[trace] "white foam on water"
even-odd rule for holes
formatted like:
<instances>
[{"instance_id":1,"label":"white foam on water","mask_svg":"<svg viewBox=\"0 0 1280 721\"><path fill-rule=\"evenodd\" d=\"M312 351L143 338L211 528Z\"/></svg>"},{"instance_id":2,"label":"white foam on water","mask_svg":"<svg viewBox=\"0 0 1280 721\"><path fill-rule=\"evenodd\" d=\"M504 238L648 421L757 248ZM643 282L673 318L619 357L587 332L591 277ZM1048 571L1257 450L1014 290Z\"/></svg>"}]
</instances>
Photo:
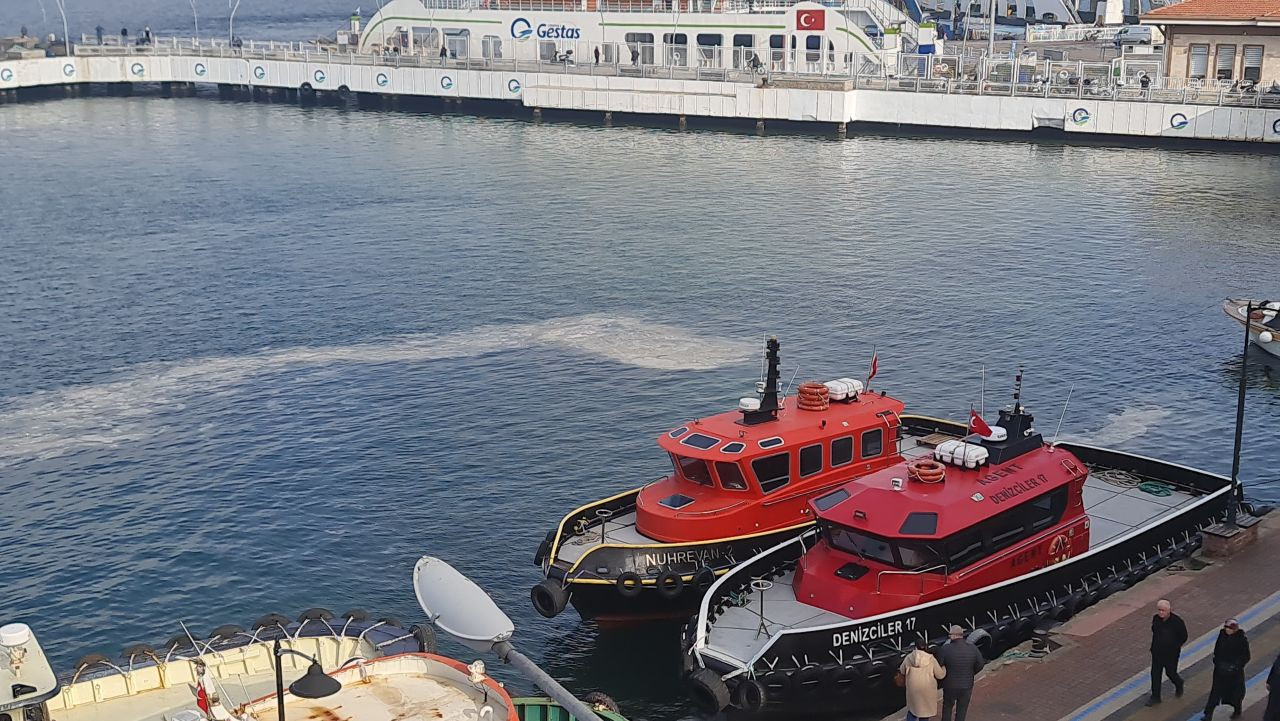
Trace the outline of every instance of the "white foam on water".
<instances>
[{"instance_id":1,"label":"white foam on water","mask_svg":"<svg viewBox=\"0 0 1280 721\"><path fill-rule=\"evenodd\" d=\"M377 342L339 346L297 347L238 356L200 358L176 363L154 363L135 366L117 380L35 393L0 403L0 466L31 458L51 458L94 447L109 447L146 438L158 431L151 419L161 411L180 410L185 398L230 390L253 377L289 368L350 363L406 363L466 357L543 345L551 345L633 366L661 370L705 370L743 362L751 358L752 344L743 341L696 336L681 328L623 315L591 314L524 324L494 325L444 335L412 334Z\"/></svg>"},{"instance_id":2,"label":"white foam on water","mask_svg":"<svg viewBox=\"0 0 1280 721\"><path fill-rule=\"evenodd\" d=\"M1102 427L1092 434L1063 438L1084 443L1113 447L1123 444L1140 437L1169 417L1170 412L1167 408L1151 407L1140 408L1127 408L1119 413L1109 415Z\"/></svg>"}]
</instances>

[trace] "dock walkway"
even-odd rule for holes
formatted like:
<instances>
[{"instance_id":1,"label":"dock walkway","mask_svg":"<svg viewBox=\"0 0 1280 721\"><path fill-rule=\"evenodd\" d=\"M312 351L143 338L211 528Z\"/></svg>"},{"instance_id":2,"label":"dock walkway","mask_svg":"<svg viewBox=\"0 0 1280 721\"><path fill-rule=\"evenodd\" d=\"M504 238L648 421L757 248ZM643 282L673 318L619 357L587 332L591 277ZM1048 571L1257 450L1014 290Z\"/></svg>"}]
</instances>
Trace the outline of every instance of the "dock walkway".
<instances>
[{"instance_id":1,"label":"dock walkway","mask_svg":"<svg viewBox=\"0 0 1280 721\"><path fill-rule=\"evenodd\" d=\"M1261 522L1259 541L1228 560L1207 559L1211 565L1192 571L1184 563L1152 576L1128 590L1112 596L1057 628L1051 638L1059 647L1042 659L1020 658L1016 651L1012 660L990 662L976 684L968 716L983 721L1049 721L1199 721L1211 686L1213 646L1225 618L1238 618L1251 643L1252 660L1246 669L1246 707L1243 720L1258 721L1266 704L1266 675L1280 650L1280 563L1276 563L1280 536L1280 513L1272 512ZM1177 614L1185 620L1190 635L1179 666L1186 684L1183 698L1175 698L1170 682L1165 682L1162 704L1145 707L1150 687L1149 664L1150 623L1157 600L1170 599ZM1231 707L1218 708L1217 719L1229 719Z\"/></svg>"}]
</instances>

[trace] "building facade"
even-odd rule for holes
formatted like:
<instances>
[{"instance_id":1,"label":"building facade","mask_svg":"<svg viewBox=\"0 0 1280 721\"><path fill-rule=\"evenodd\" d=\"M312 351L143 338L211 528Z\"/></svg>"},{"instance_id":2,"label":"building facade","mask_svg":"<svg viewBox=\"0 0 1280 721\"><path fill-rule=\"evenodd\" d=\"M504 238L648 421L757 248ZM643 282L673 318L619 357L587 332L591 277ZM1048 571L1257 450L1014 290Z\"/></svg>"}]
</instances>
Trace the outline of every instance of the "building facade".
<instances>
[{"instance_id":1,"label":"building facade","mask_svg":"<svg viewBox=\"0 0 1280 721\"><path fill-rule=\"evenodd\" d=\"M1171 78L1203 82L1206 86L1229 85L1243 81L1254 81L1262 91L1274 83L1280 84L1280 0L1187 0L1155 10L1141 17L1141 23L1160 27L1165 36L1165 69Z\"/></svg>"}]
</instances>

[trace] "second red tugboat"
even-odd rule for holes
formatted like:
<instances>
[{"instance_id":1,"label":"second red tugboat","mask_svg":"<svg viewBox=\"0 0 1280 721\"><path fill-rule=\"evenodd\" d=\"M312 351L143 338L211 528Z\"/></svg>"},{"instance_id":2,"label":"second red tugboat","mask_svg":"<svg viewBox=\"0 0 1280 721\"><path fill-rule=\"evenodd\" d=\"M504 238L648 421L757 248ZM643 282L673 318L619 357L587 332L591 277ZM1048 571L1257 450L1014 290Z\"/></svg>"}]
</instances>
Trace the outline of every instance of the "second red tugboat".
<instances>
[{"instance_id":1,"label":"second red tugboat","mask_svg":"<svg viewBox=\"0 0 1280 721\"><path fill-rule=\"evenodd\" d=\"M779 394L779 343L772 337L766 344L767 371L756 398L743 398L738 409L683 424L657 438L673 464L673 473L647 485L572 510L545 538L534 557L546 577L531 589L531 602L541 615L553 618L571 602L583 617L613 622L665 616L687 618L707 588L737 563L782 540L796 536L815 523L809 500L859 476L898 464L903 403L885 394L866 392L863 382L849 378L802 384L793 398Z\"/></svg>"}]
</instances>

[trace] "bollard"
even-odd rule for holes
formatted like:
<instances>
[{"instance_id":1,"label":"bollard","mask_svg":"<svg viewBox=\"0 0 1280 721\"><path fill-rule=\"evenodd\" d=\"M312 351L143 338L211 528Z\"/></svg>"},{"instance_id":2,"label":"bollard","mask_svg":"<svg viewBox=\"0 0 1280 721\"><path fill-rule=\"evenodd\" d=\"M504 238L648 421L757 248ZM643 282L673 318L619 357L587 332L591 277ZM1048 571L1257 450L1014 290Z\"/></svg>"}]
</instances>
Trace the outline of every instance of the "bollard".
<instances>
[{"instance_id":1,"label":"bollard","mask_svg":"<svg viewBox=\"0 0 1280 721\"><path fill-rule=\"evenodd\" d=\"M1048 629L1035 629L1032 636L1031 649L1029 656L1035 658L1042 658L1049 652Z\"/></svg>"}]
</instances>

